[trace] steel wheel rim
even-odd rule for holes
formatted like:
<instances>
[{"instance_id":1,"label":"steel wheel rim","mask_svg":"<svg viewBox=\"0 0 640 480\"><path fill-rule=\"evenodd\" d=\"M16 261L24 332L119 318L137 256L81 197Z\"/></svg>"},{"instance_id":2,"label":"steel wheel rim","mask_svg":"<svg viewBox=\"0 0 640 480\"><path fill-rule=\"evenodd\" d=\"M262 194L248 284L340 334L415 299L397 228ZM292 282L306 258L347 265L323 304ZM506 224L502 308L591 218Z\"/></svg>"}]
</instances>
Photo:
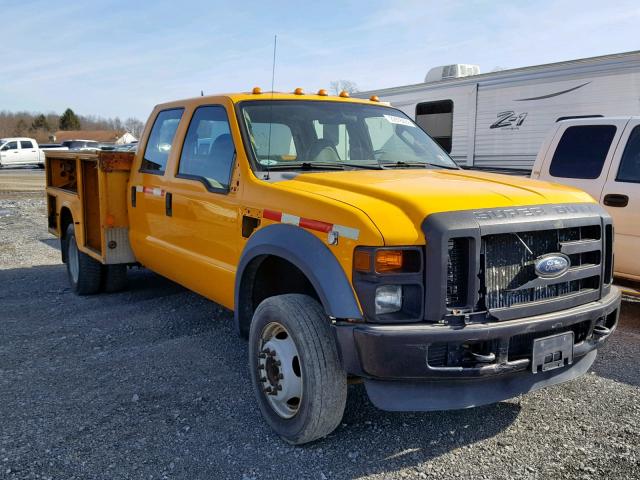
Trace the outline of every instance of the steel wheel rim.
<instances>
[{"instance_id":1,"label":"steel wheel rim","mask_svg":"<svg viewBox=\"0 0 640 480\"><path fill-rule=\"evenodd\" d=\"M273 322L265 326L262 332L258 349L257 376L262 392L270 406L276 414L285 419L290 419L298 413L302 399L302 389L303 385L301 363L297 348L293 339L285 327L281 323Z\"/></svg>"},{"instance_id":2,"label":"steel wheel rim","mask_svg":"<svg viewBox=\"0 0 640 480\"><path fill-rule=\"evenodd\" d=\"M77 284L79 273L79 258L77 246L74 240L73 242L70 242L68 254L69 268L73 282Z\"/></svg>"}]
</instances>

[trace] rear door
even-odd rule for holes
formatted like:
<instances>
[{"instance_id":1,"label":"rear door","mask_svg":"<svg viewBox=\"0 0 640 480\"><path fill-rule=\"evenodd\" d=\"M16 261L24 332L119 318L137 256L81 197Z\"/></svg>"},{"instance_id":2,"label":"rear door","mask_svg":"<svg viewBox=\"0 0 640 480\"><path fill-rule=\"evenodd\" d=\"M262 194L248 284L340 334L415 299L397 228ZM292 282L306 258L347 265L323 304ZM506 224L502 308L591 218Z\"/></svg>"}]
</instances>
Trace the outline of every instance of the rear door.
<instances>
[{"instance_id":1,"label":"rear door","mask_svg":"<svg viewBox=\"0 0 640 480\"><path fill-rule=\"evenodd\" d=\"M540 177L547 180L577 187L587 192L596 200L600 198L615 151L625 126L628 120L624 119L619 120L615 119L610 120L595 119L591 120L582 120L576 124L568 122L560 126L557 133L550 146L545 162L541 168Z\"/></svg>"},{"instance_id":2,"label":"rear door","mask_svg":"<svg viewBox=\"0 0 640 480\"><path fill-rule=\"evenodd\" d=\"M167 208L166 194L169 183L167 169L180 150L176 146L175 138L185 109L180 107L162 110L157 113L143 151L137 154L142 156L138 172L132 172L130 199L130 239L136 258L156 272L166 276L171 271L166 260L175 253L167 241L171 236L171 227L167 220L170 212Z\"/></svg>"},{"instance_id":3,"label":"rear door","mask_svg":"<svg viewBox=\"0 0 640 480\"><path fill-rule=\"evenodd\" d=\"M32 140L20 140L20 153L21 163L26 164L33 164L38 162L38 152Z\"/></svg>"},{"instance_id":4,"label":"rear door","mask_svg":"<svg viewBox=\"0 0 640 480\"><path fill-rule=\"evenodd\" d=\"M634 119L629 122L622 136L609 171L608 176L600 197L600 201L614 219L615 237L615 274L640 280L640 256L638 248L640 240L640 119Z\"/></svg>"}]
</instances>

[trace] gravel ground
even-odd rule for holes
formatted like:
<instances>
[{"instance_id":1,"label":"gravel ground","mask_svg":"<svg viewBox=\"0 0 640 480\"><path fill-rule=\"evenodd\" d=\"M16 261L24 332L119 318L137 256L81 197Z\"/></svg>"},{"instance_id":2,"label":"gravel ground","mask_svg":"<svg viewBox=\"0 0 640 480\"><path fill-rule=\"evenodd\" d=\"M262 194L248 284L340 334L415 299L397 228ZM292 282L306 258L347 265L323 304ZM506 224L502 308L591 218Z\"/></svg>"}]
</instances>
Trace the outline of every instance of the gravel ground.
<instances>
[{"instance_id":1,"label":"gravel ground","mask_svg":"<svg viewBox=\"0 0 640 480\"><path fill-rule=\"evenodd\" d=\"M330 437L304 447L290 447L275 437L262 420L252 394L246 364L246 343L232 332L230 312L146 270L133 270L130 290L119 294L77 298L69 290L55 239L47 233L42 192L0 193L0 478L60 479L127 478L241 479L446 478L499 479L586 478L640 478L640 303L625 301L620 328L599 357L591 373L575 381L490 406L461 411L412 414L385 413L372 407L359 384L352 387L343 423Z\"/></svg>"}]
</instances>

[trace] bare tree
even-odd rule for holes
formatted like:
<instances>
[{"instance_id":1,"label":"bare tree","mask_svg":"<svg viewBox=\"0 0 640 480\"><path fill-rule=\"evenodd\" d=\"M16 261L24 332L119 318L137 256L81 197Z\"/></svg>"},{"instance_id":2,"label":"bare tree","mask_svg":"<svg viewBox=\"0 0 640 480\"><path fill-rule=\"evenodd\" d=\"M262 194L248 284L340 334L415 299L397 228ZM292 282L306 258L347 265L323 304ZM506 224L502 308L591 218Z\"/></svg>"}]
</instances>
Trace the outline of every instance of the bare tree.
<instances>
[{"instance_id":1,"label":"bare tree","mask_svg":"<svg viewBox=\"0 0 640 480\"><path fill-rule=\"evenodd\" d=\"M330 88L332 92L337 96L341 91L345 91L350 94L358 92L358 88L357 84L353 81L349 80L335 80L330 82Z\"/></svg>"},{"instance_id":2,"label":"bare tree","mask_svg":"<svg viewBox=\"0 0 640 480\"><path fill-rule=\"evenodd\" d=\"M144 126L143 122L135 118L130 117L125 120L123 124L124 129L133 135L134 137L139 138L142 133Z\"/></svg>"}]
</instances>

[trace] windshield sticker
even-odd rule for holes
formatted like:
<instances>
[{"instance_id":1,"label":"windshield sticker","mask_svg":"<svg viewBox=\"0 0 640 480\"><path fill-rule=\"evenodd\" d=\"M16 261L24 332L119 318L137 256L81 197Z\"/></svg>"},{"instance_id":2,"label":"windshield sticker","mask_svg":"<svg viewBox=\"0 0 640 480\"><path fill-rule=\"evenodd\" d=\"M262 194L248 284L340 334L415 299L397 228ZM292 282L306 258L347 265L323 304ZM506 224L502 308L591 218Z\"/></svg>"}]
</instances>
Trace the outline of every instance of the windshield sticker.
<instances>
[{"instance_id":1,"label":"windshield sticker","mask_svg":"<svg viewBox=\"0 0 640 480\"><path fill-rule=\"evenodd\" d=\"M275 160L265 159L259 161L260 164L266 166L270 166L277 165L279 162Z\"/></svg>"},{"instance_id":2,"label":"windshield sticker","mask_svg":"<svg viewBox=\"0 0 640 480\"><path fill-rule=\"evenodd\" d=\"M384 116L387 120L388 121L393 124L405 125L406 126L415 127L415 124L408 119L401 117L390 115L384 114Z\"/></svg>"}]
</instances>

